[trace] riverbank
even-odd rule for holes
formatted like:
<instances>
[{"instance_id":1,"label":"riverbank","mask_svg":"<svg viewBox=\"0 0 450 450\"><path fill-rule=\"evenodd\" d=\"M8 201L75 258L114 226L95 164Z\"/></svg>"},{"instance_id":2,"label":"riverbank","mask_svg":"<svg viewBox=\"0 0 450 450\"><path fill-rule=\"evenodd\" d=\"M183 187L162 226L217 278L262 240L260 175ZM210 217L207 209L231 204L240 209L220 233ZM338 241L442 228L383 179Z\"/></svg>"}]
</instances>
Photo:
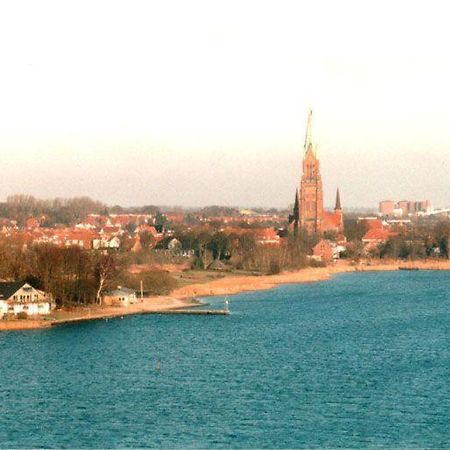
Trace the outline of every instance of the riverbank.
<instances>
[{"instance_id":1,"label":"riverbank","mask_svg":"<svg viewBox=\"0 0 450 450\"><path fill-rule=\"evenodd\" d=\"M315 268L306 268L292 272L284 272L276 275L244 276L226 273L223 277L203 283L190 284L173 290L169 296L162 296L145 298L142 302L126 307L114 307L96 306L74 308L73 310L59 310L54 312L49 316L39 319L11 320L0 320L0 331L45 328L64 323L104 319L136 314L145 314L180 310L201 305L201 303L193 298L199 297L232 295L244 292L271 289L281 284L304 283L328 280L336 274L343 273L375 271L395 271L403 268L425 270L450 270L450 260L429 260L409 262L389 261L367 261L357 264L342 260L331 266Z\"/></svg>"},{"instance_id":2,"label":"riverbank","mask_svg":"<svg viewBox=\"0 0 450 450\"><path fill-rule=\"evenodd\" d=\"M231 275L202 284L194 284L173 290L172 295L179 298L188 298L194 296L199 297L233 295L241 292L271 289L281 284L304 283L322 281L330 279L334 274L344 273L374 271L395 271L401 268L415 268L421 270L450 270L450 260L443 261L429 260L409 262L389 261L378 262L366 261L354 265L344 260L332 265L326 267L312 268L306 268L293 272L285 272L275 275L249 276L235 276Z\"/></svg>"}]
</instances>

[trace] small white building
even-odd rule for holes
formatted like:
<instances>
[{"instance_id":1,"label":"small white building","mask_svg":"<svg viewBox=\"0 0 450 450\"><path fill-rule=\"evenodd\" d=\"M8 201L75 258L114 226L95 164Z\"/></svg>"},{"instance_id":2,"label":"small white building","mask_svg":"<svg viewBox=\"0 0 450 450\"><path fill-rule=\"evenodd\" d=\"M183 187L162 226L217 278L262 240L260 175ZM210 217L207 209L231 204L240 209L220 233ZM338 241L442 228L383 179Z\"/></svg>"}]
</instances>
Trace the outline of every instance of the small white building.
<instances>
[{"instance_id":1,"label":"small white building","mask_svg":"<svg viewBox=\"0 0 450 450\"><path fill-rule=\"evenodd\" d=\"M102 237L93 239L93 249L97 250L100 249L112 249L116 250L120 248L121 242L119 237L115 236L111 237L112 238Z\"/></svg>"},{"instance_id":2,"label":"small white building","mask_svg":"<svg viewBox=\"0 0 450 450\"><path fill-rule=\"evenodd\" d=\"M103 300L103 304L113 306L128 306L137 303L136 291L132 289L126 288L120 286L116 289L105 293Z\"/></svg>"},{"instance_id":3,"label":"small white building","mask_svg":"<svg viewBox=\"0 0 450 450\"><path fill-rule=\"evenodd\" d=\"M25 313L30 316L35 315L45 315L50 313L52 305L51 296L44 292L33 288L30 284L21 282L0 282L0 318L7 314L16 315L20 313Z\"/></svg>"}]
</instances>

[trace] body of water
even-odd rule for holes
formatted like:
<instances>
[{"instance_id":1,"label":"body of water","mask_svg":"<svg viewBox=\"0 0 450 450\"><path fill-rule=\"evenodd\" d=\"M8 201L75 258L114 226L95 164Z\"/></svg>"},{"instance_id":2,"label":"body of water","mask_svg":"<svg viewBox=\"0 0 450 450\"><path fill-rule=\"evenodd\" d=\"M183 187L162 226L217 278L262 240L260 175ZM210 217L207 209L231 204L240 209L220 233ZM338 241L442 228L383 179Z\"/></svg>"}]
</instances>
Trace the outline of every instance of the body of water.
<instances>
[{"instance_id":1,"label":"body of water","mask_svg":"<svg viewBox=\"0 0 450 450\"><path fill-rule=\"evenodd\" d=\"M0 447L67 447L271 448L324 447L450 447L450 272L408 272L343 274L329 281L312 284L282 286L276 289L230 297L231 316L136 316L35 331L0 333ZM211 303L223 306L223 298L215 298Z\"/></svg>"}]
</instances>

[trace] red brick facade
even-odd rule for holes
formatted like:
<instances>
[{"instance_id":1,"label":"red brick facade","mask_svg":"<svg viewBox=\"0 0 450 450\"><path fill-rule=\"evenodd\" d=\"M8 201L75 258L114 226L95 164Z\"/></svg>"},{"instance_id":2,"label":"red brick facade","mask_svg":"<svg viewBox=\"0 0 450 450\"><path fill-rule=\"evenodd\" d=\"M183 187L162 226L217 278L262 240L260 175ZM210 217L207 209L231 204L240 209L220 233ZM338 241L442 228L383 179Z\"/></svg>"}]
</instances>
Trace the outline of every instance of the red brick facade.
<instances>
[{"instance_id":1,"label":"red brick facade","mask_svg":"<svg viewBox=\"0 0 450 450\"><path fill-rule=\"evenodd\" d=\"M334 258L334 254L333 247L330 241L328 240L323 239L313 247L313 255L319 258L324 262L328 263L332 262Z\"/></svg>"},{"instance_id":2,"label":"red brick facade","mask_svg":"<svg viewBox=\"0 0 450 450\"><path fill-rule=\"evenodd\" d=\"M299 226L304 229L310 234L315 233L321 234L327 231L332 231L338 234L342 233L344 229L342 207L341 209L339 190L337 192L335 211L332 213L324 211L323 200L323 193L322 180L320 172L320 164L315 151L311 138L311 129L312 113L311 111L308 120L307 130L305 142L305 150L303 162L303 170L299 190Z\"/></svg>"},{"instance_id":3,"label":"red brick facade","mask_svg":"<svg viewBox=\"0 0 450 450\"><path fill-rule=\"evenodd\" d=\"M309 143L305 155L303 162L303 173L300 184L300 226L308 231L308 233L321 233L323 226L323 195L322 182L320 172L319 162L315 154L312 143Z\"/></svg>"}]
</instances>

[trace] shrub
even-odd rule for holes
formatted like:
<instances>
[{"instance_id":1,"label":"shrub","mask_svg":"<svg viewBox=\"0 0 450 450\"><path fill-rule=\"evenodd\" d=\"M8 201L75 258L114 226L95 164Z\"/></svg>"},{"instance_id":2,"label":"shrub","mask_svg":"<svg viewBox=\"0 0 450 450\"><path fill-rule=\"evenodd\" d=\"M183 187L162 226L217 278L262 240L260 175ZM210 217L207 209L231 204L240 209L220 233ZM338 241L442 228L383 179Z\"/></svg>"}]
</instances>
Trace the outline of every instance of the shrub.
<instances>
[{"instance_id":1,"label":"shrub","mask_svg":"<svg viewBox=\"0 0 450 450\"><path fill-rule=\"evenodd\" d=\"M280 264L276 261L275 260L271 260L269 266L268 274L271 275L279 274L281 270L280 268Z\"/></svg>"},{"instance_id":2,"label":"shrub","mask_svg":"<svg viewBox=\"0 0 450 450\"><path fill-rule=\"evenodd\" d=\"M24 320L24 319L28 319L28 314L26 312L22 311L17 314L17 319Z\"/></svg>"},{"instance_id":3,"label":"shrub","mask_svg":"<svg viewBox=\"0 0 450 450\"><path fill-rule=\"evenodd\" d=\"M142 280L145 293L149 295L164 295L169 294L172 290L176 288L178 284L176 279L172 277L169 273L162 271L150 271L144 272L138 274L128 275L120 279L120 285L132 288L139 292L140 290L140 282Z\"/></svg>"},{"instance_id":4,"label":"shrub","mask_svg":"<svg viewBox=\"0 0 450 450\"><path fill-rule=\"evenodd\" d=\"M314 268L322 267L326 267L327 265L324 261L320 261L315 259L310 259L310 266Z\"/></svg>"},{"instance_id":5,"label":"shrub","mask_svg":"<svg viewBox=\"0 0 450 450\"><path fill-rule=\"evenodd\" d=\"M201 258L197 257L196 256L194 260L192 263L192 269L195 270L201 270L205 268L204 265L203 261Z\"/></svg>"},{"instance_id":6,"label":"shrub","mask_svg":"<svg viewBox=\"0 0 450 450\"><path fill-rule=\"evenodd\" d=\"M143 279L146 290L149 294L156 295L164 295L168 294L177 287L177 281L169 274L165 272L161 271L157 271L153 272L149 272L145 273Z\"/></svg>"}]
</instances>

